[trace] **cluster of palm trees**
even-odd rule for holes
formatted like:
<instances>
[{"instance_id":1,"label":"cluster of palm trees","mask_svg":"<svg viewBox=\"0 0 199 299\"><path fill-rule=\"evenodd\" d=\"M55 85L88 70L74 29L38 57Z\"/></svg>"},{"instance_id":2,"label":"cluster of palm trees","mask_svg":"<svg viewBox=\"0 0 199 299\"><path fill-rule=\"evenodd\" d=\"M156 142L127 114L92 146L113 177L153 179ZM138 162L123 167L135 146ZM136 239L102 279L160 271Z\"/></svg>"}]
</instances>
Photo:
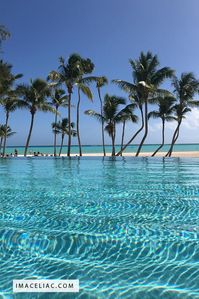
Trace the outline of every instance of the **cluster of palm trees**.
<instances>
[{"instance_id":1,"label":"cluster of palm trees","mask_svg":"<svg viewBox=\"0 0 199 299\"><path fill-rule=\"evenodd\" d=\"M10 115L17 109L27 109L30 113L30 127L25 146L24 156L27 155L33 129L35 117L37 111L50 112L54 114L54 121L52 124L52 129L54 136L54 156L61 155L64 142L64 136L68 136L67 156L71 156L71 145L72 137L77 136L79 151L79 155L82 156L82 150L80 128L80 109L82 94L90 100L93 101L93 95L91 89L91 83L96 85L100 106L100 111L86 110L85 114L96 118L101 124L102 146L103 155L106 156L105 143L105 131L110 136L112 145L112 156L122 155L124 151L134 140L137 136L143 132L143 135L135 156L138 156L147 137L150 118L160 118L162 125L162 140L160 145L151 156L154 156L163 147L165 139L165 123L168 121L175 121L176 125L169 150L166 156L171 156L174 145L178 139L181 125L187 113L191 111L191 107L198 106L199 101L193 99L199 91L199 82L195 77L193 73L182 73L180 78L176 78L174 70L168 67L160 68L158 57L150 52L145 53L141 52L140 56L134 60L130 60L130 64L132 71L132 81L129 82L119 79L112 80L112 83L117 85L127 94L126 98L116 96L107 94L103 97L101 93L101 88L109 83L105 76L91 76L95 66L89 58L84 58L77 54L72 54L66 61L62 56L59 60L59 65L57 69L50 72L46 80L40 79L31 80L29 84L17 84L22 75L12 73L12 65L0 60L0 103L4 110L5 114L5 123L0 126L0 148L3 149L2 156L5 156L7 138L14 134L9 125ZM140 126L137 131L133 134L126 144L124 144L126 122L137 123L140 118ZM121 148L116 154L115 143L118 124L122 124ZM171 80L172 92L161 87L165 80ZM76 103L76 127L71 118L71 110L74 106ZM60 119L60 107L65 107L67 110L67 118ZM61 141L59 153L57 151L57 135L61 134ZM75 88L77 91L77 100L75 104L73 92ZM155 111L150 108L154 106L158 107Z\"/></svg>"}]
</instances>

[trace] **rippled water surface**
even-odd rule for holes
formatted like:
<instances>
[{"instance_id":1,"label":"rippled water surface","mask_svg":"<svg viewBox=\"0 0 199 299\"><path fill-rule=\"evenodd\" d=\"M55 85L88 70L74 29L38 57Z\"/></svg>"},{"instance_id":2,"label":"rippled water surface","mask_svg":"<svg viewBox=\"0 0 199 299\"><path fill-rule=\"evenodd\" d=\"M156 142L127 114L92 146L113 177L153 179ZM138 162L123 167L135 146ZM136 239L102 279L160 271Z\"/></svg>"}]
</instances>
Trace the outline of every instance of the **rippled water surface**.
<instances>
[{"instance_id":1,"label":"rippled water surface","mask_svg":"<svg viewBox=\"0 0 199 299\"><path fill-rule=\"evenodd\" d=\"M181 298L194 299L199 298L199 159L189 159L117 158L117 160L96 158L71 159L17 158L19 159L0 159L0 298L35 299L73 298L90 299L126 299ZM79 294L12 294L12 280L25 278L52 279L79 279L81 290Z\"/></svg>"}]
</instances>

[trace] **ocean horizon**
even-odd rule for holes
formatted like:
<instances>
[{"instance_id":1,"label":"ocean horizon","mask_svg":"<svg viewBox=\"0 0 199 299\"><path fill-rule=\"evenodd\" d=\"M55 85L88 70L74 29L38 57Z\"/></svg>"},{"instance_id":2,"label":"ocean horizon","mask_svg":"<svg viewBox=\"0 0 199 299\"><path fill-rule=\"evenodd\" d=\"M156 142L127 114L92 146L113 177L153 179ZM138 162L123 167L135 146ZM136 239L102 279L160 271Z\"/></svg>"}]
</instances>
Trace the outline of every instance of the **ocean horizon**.
<instances>
[{"instance_id":1,"label":"ocean horizon","mask_svg":"<svg viewBox=\"0 0 199 299\"><path fill-rule=\"evenodd\" d=\"M175 144L174 148L174 152L198 151L199 151L199 143L182 143L180 144ZM38 152L46 154L53 154L54 149L52 145L32 145L34 146L29 146L28 153L28 154L32 154L34 152ZM82 148L83 154L95 153L97 154L102 153L102 145L82 145ZM154 152L160 144L144 144L141 152ZM25 146L7 146L6 153L9 154L13 153L15 149L17 149L19 154L23 154ZM129 145L124 152L129 153L134 153L137 151L138 145ZM78 154L79 150L78 145L72 145L71 148L71 153L74 154ZM170 144L165 144L160 151L161 152L165 152L169 150ZM112 148L110 144L105 146L107 153L111 153ZM67 146L65 145L62 150L62 154L65 154L67 151ZM116 145L116 151L119 151L121 147L120 145ZM57 147L57 151L58 153L60 147L58 145Z\"/></svg>"}]
</instances>

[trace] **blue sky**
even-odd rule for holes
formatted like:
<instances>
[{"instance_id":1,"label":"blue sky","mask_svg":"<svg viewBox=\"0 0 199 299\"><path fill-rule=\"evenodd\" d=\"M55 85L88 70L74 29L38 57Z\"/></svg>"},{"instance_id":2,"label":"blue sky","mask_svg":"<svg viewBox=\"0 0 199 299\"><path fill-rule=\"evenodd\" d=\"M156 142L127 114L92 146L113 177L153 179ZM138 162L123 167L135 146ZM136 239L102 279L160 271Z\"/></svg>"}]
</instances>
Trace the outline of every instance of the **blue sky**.
<instances>
[{"instance_id":1,"label":"blue sky","mask_svg":"<svg viewBox=\"0 0 199 299\"><path fill-rule=\"evenodd\" d=\"M199 40L198 36L199 20L198 16L199 6L199 0L102 0L98 1L90 0L50 0L22 0L18 1L8 0L1 0L0 18L2 24L8 27L12 35L10 39L3 43L3 59L12 63L14 72L24 74L22 81L26 82L37 77L46 78L49 71L58 67L58 58L63 55L66 59L72 52L77 52L82 56L91 58L95 65L94 75L106 75L109 80L119 78L131 81L131 71L128 62L129 58L137 58L140 52L149 50L158 55L162 66L169 66L177 70L177 75L184 71L193 71L199 78ZM90 103L87 99L82 98L81 133L83 144L100 144L100 128L98 122L82 113L87 109L99 109L99 102L93 85L94 102ZM35 125L31 142L32 145L52 144L52 134L50 125L53 120L53 115L49 114L37 113ZM8 144L23 145L27 136L30 119L29 111L18 111L11 115L10 126L18 133L9 140ZM198 128L199 124L199 111L195 109L189 116L182 127L179 142L199 142ZM157 143L160 139L160 127L158 121L150 121L150 132L146 143ZM119 89L110 83L102 92L107 92L111 94L124 95ZM175 122L167 126L167 132L166 142L170 142ZM137 129L136 125L128 124L126 135L126 139ZM121 131L118 127L117 142L120 142ZM78 100L74 91L73 98L74 106ZM1 123L5 119L2 110L0 115ZM62 117L67 116L67 112L62 110ZM75 107L72 114L75 122ZM108 136L105 142L110 143Z\"/></svg>"}]
</instances>

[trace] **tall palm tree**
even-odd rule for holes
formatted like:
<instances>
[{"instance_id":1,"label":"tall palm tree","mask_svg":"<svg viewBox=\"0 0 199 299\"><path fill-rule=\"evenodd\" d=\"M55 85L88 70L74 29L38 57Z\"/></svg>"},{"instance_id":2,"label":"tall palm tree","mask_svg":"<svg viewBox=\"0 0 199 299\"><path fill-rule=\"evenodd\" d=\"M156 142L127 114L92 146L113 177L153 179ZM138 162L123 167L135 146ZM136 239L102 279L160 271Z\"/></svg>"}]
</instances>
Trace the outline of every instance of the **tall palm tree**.
<instances>
[{"instance_id":1,"label":"tall palm tree","mask_svg":"<svg viewBox=\"0 0 199 299\"><path fill-rule=\"evenodd\" d=\"M60 107L67 107L68 102L68 98L64 90L59 88L53 87L52 89L51 87L51 92L52 104L55 108L55 119L54 123L56 124L57 123L58 111ZM56 146L57 136L56 131L54 131L54 156L56 156Z\"/></svg>"},{"instance_id":2,"label":"tall palm tree","mask_svg":"<svg viewBox=\"0 0 199 299\"><path fill-rule=\"evenodd\" d=\"M121 147L121 154L122 156L122 151L124 143L124 139L126 123L128 121L130 121L137 124L138 118L134 113L134 109L136 108L136 104L134 103L133 103L128 105L123 109L121 111L120 116L122 124L122 130Z\"/></svg>"},{"instance_id":3,"label":"tall palm tree","mask_svg":"<svg viewBox=\"0 0 199 299\"><path fill-rule=\"evenodd\" d=\"M9 126L4 125L0 125L0 154L1 156L1 151L3 143L3 141L5 137L8 138L14 135L16 132L13 132Z\"/></svg>"},{"instance_id":4,"label":"tall palm tree","mask_svg":"<svg viewBox=\"0 0 199 299\"><path fill-rule=\"evenodd\" d=\"M55 81L60 84L60 83L64 83L67 89L68 93L68 120L69 124L71 123L71 103L72 95L75 83L80 79L82 75L87 73L88 65L93 63L88 59L84 59L78 54L73 53L75 54L70 55L70 56L66 62L62 56L60 59L60 64L58 68L58 72L54 71L51 72L49 76L54 77ZM71 148L71 126L69 125L68 151L66 155L70 156Z\"/></svg>"},{"instance_id":5,"label":"tall palm tree","mask_svg":"<svg viewBox=\"0 0 199 299\"><path fill-rule=\"evenodd\" d=\"M85 111L85 114L96 117L101 123L103 119L104 123L106 123L105 129L110 137L111 137L112 143L112 156L115 156L115 146L116 128L116 124L122 122L122 110L118 112L120 104L121 105L125 105L126 101L124 98L115 96L111 96L107 94L106 94L104 98L103 113L103 114L98 113L92 110L89 110Z\"/></svg>"},{"instance_id":6,"label":"tall palm tree","mask_svg":"<svg viewBox=\"0 0 199 299\"><path fill-rule=\"evenodd\" d=\"M176 100L175 97L172 97L166 96L164 97L160 97L157 99L158 109L158 110L153 111L149 112L148 117L149 118L160 118L162 123L162 141L160 145L154 152L151 156L155 156L158 151L164 146L165 134L165 122L175 120L175 119L172 115L174 111L174 104Z\"/></svg>"},{"instance_id":7,"label":"tall palm tree","mask_svg":"<svg viewBox=\"0 0 199 299\"><path fill-rule=\"evenodd\" d=\"M170 78L174 75L174 71L168 67L164 67L160 69L158 68L160 63L159 62L157 55L153 55L149 50L145 55L142 51L138 59L139 60L130 60L130 64L132 68L133 83L126 82L121 80L113 80L117 83L122 87L127 90L138 95L144 105L144 134L137 151L136 156L138 156L140 152L148 134L148 103L153 100L154 95L159 92L163 93L164 91L159 89L159 86L163 83L166 78Z\"/></svg>"},{"instance_id":8,"label":"tall palm tree","mask_svg":"<svg viewBox=\"0 0 199 299\"><path fill-rule=\"evenodd\" d=\"M16 91L12 90L7 94L7 96L2 98L1 104L5 112L6 117L5 124L5 132L7 132L8 125L10 113L14 112L17 108L22 108L24 107L24 103L17 98ZM3 157L5 154L6 146L7 136L5 133L3 144Z\"/></svg>"},{"instance_id":9,"label":"tall palm tree","mask_svg":"<svg viewBox=\"0 0 199 299\"><path fill-rule=\"evenodd\" d=\"M35 115L37 111L47 112L51 112L56 113L55 109L51 106L51 103L47 101L47 98L50 94L49 87L46 81L45 81L41 79L34 79L36 80L31 80L29 85L19 85L18 88L18 92L22 97L23 101L23 105L30 111L31 115L31 120L30 127L26 143L24 152L24 156L26 156L29 145L32 132L33 128Z\"/></svg>"},{"instance_id":10,"label":"tall palm tree","mask_svg":"<svg viewBox=\"0 0 199 299\"><path fill-rule=\"evenodd\" d=\"M90 88L84 83L84 79L81 79L76 83L78 87L78 97L77 110L76 115L77 113L77 134L79 150L79 155L82 156L82 152L81 143L80 134L79 121L80 109L81 95L81 91L88 99L92 100L93 98Z\"/></svg>"},{"instance_id":11,"label":"tall palm tree","mask_svg":"<svg viewBox=\"0 0 199 299\"><path fill-rule=\"evenodd\" d=\"M170 157L173 151L173 147L177 140L179 136L180 127L183 119L187 113L191 111L190 107L199 106L199 101L193 99L195 95L199 92L199 82L195 77L193 73L189 72L190 73L182 73L180 78L175 77L172 84L173 84L174 88L174 92L178 101L177 105L175 105L175 115L177 123L177 126L174 132L170 148L166 155L166 156Z\"/></svg>"},{"instance_id":12,"label":"tall palm tree","mask_svg":"<svg viewBox=\"0 0 199 299\"><path fill-rule=\"evenodd\" d=\"M103 102L101 94L101 88L108 84L108 79L104 76L90 76L84 79L87 84L90 83L94 82L96 83L96 87L97 89L98 95L100 102L100 113L102 116L103 112ZM104 131L104 121L102 118L101 123L101 129L102 139L103 155L106 156L105 144Z\"/></svg>"},{"instance_id":13,"label":"tall palm tree","mask_svg":"<svg viewBox=\"0 0 199 299\"><path fill-rule=\"evenodd\" d=\"M65 135L69 135L69 123L67 118L63 118L61 121L52 123L52 128L54 133L59 134L61 134L61 143L60 147L59 156L61 155L63 146L64 139ZM76 137L77 133L78 132L74 129L75 127L75 125L72 121L71 126L71 131L72 137Z\"/></svg>"}]
</instances>

